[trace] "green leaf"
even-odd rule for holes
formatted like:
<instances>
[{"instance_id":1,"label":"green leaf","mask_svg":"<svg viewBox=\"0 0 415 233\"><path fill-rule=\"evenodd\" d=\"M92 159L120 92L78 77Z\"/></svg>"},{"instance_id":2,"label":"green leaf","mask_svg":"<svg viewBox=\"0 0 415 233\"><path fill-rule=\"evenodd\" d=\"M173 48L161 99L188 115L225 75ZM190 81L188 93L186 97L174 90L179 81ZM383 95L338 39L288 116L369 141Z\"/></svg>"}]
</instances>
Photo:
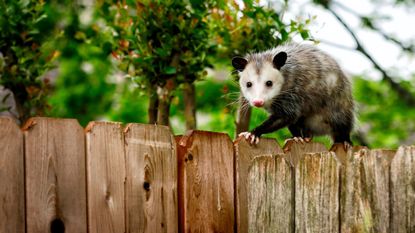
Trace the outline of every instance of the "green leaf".
<instances>
[{"instance_id":1,"label":"green leaf","mask_svg":"<svg viewBox=\"0 0 415 233\"><path fill-rule=\"evenodd\" d=\"M306 40L307 39L309 38L309 34L308 31L301 31L300 36L301 34L302 39Z\"/></svg>"},{"instance_id":2,"label":"green leaf","mask_svg":"<svg viewBox=\"0 0 415 233\"><path fill-rule=\"evenodd\" d=\"M175 74L177 72L176 68L171 66L168 66L164 68L164 73L167 74L172 75L170 74Z\"/></svg>"}]
</instances>

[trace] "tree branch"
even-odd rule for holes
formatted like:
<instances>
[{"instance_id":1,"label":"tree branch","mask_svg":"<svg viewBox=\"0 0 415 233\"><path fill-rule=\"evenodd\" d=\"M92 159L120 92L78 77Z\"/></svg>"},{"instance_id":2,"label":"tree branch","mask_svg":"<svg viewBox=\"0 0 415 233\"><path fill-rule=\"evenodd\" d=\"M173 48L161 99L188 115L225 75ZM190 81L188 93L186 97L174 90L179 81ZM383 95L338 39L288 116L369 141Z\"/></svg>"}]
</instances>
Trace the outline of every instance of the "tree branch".
<instances>
[{"instance_id":1,"label":"tree branch","mask_svg":"<svg viewBox=\"0 0 415 233\"><path fill-rule=\"evenodd\" d=\"M379 28L374 25L372 19L369 18L361 15L352 9L339 2L335 1L333 1L334 4L342 9L347 12L359 18L364 25L365 26L373 31L377 32L378 33L386 40L390 41L394 43L398 46L404 51L412 53L415 52L415 46L414 44L408 45L406 45L394 37L388 34Z\"/></svg>"},{"instance_id":2,"label":"tree branch","mask_svg":"<svg viewBox=\"0 0 415 233\"><path fill-rule=\"evenodd\" d=\"M330 46L335 47L346 50L353 50L351 51L355 50L355 48L346 46L344 45L329 41L322 39L320 39L316 40L322 43L326 44Z\"/></svg>"},{"instance_id":3,"label":"tree branch","mask_svg":"<svg viewBox=\"0 0 415 233\"><path fill-rule=\"evenodd\" d=\"M349 33L352 37L356 44L356 50L358 51L366 57L382 75L382 79L390 85L391 87L398 95L408 106L415 107L415 97L412 95L413 94L403 87L390 76L373 58L362 45L360 41L357 37L355 33L345 22L334 10L329 7L325 7L343 26Z\"/></svg>"}]
</instances>

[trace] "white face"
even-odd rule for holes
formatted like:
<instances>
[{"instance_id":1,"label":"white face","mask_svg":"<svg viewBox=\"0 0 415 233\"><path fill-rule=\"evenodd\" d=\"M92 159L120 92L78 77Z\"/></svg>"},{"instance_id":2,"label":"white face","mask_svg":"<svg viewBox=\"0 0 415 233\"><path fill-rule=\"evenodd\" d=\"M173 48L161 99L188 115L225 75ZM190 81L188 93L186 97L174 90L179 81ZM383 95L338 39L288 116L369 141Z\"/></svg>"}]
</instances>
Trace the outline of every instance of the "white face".
<instances>
[{"instance_id":1,"label":"white face","mask_svg":"<svg viewBox=\"0 0 415 233\"><path fill-rule=\"evenodd\" d=\"M250 62L240 74L240 78L239 82L241 90L243 95L249 102L252 106L269 108L272 103L272 99L278 95L284 82L283 76L278 69L274 68L271 63L265 63L262 68L258 74L255 68L255 65Z\"/></svg>"}]
</instances>

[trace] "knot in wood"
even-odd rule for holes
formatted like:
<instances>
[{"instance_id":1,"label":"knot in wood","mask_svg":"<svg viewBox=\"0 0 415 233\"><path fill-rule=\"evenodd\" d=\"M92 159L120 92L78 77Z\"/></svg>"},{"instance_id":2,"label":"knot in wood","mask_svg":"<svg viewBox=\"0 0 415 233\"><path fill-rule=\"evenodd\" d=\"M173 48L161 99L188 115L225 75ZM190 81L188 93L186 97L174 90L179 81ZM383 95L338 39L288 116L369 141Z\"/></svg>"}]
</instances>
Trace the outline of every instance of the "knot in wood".
<instances>
[{"instance_id":1,"label":"knot in wood","mask_svg":"<svg viewBox=\"0 0 415 233\"><path fill-rule=\"evenodd\" d=\"M50 227L51 233L63 233L65 232L65 228L64 224L62 220L58 218L55 218L51 223Z\"/></svg>"},{"instance_id":2,"label":"knot in wood","mask_svg":"<svg viewBox=\"0 0 415 233\"><path fill-rule=\"evenodd\" d=\"M148 182L144 182L143 184L143 188L147 191L150 191L150 183Z\"/></svg>"}]
</instances>

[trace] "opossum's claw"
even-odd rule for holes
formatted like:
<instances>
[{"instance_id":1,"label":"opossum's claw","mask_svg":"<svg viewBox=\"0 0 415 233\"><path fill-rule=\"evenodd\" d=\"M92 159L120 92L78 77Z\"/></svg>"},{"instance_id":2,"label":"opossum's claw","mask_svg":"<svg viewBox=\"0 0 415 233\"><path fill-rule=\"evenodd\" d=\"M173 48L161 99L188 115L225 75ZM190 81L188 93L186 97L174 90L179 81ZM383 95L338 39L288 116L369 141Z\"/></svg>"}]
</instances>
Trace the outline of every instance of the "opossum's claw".
<instances>
[{"instance_id":1,"label":"opossum's claw","mask_svg":"<svg viewBox=\"0 0 415 233\"><path fill-rule=\"evenodd\" d=\"M251 133L249 132L242 132L237 136L241 137L241 136L248 140L251 135Z\"/></svg>"},{"instance_id":2,"label":"opossum's claw","mask_svg":"<svg viewBox=\"0 0 415 233\"><path fill-rule=\"evenodd\" d=\"M305 141L304 140L302 137L294 137L294 140L297 142L304 144Z\"/></svg>"},{"instance_id":3,"label":"opossum's claw","mask_svg":"<svg viewBox=\"0 0 415 233\"><path fill-rule=\"evenodd\" d=\"M310 137L303 138L301 137L294 137L292 138L286 139L284 143L284 144L288 144L286 143L293 141L297 143L301 143L302 144L311 142L312 138Z\"/></svg>"},{"instance_id":4,"label":"opossum's claw","mask_svg":"<svg viewBox=\"0 0 415 233\"><path fill-rule=\"evenodd\" d=\"M246 140L249 141L250 144L254 144L255 145L259 143L259 138L260 137L256 136L250 132L243 132L238 135L240 137L245 137Z\"/></svg>"},{"instance_id":5,"label":"opossum's claw","mask_svg":"<svg viewBox=\"0 0 415 233\"><path fill-rule=\"evenodd\" d=\"M257 145L259 142L259 137L258 137L253 134L251 134L250 137L251 137L250 144Z\"/></svg>"}]
</instances>

